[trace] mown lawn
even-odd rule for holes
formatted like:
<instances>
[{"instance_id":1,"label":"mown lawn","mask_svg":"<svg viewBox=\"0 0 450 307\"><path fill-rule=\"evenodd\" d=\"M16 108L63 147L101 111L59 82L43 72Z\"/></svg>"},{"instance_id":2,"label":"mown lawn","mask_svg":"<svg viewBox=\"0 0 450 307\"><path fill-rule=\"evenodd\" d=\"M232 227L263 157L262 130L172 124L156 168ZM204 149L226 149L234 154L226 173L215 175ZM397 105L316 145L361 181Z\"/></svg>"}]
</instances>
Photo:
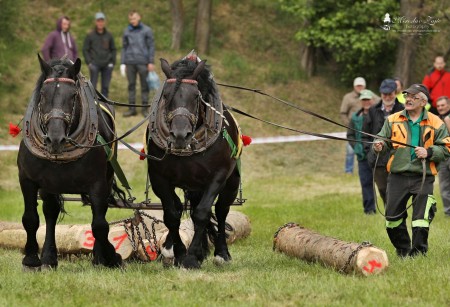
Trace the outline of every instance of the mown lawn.
<instances>
[{"instance_id":1,"label":"mown lawn","mask_svg":"<svg viewBox=\"0 0 450 307\"><path fill-rule=\"evenodd\" d=\"M368 216L363 215L357 176L346 176L341 173L344 151L341 143L328 141L277 145L254 145L247 148L243 161L244 175L244 196L249 199L243 207L236 208L249 216L252 224L252 236L231 245L230 250L233 257L232 265L217 267L208 259L199 271L188 271L175 268L164 269L160 263L147 264L128 262L124 271L93 267L88 257L61 260L56 272L24 273L21 267L22 254L17 250L0 249L0 306L122 306L129 303L138 306L156 305L215 306L288 306L292 305L389 306L419 305L426 306L449 306L450 244L448 237L450 220L443 216L441 203L439 198L437 217L431 226L429 256L412 259L398 259L386 235L382 215ZM342 274L318 264L311 264L272 251L272 239L276 229L288 222L295 222L320 233L353 242L369 241L387 251L391 267L382 275L365 277ZM0 190L0 220L21 221L22 199L16 182L15 173L10 173L10 187ZM145 180L142 162L128 152L120 151L138 198L142 198ZM90 223L90 210L73 203L66 205L70 213L62 223ZM114 209L108 212L108 220L130 216L133 212ZM0 159L9 165L14 162L14 153L2 153ZM330 149L329 154L322 157L313 154L325 147ZM7 180L3 178L3 187Z\"/></svg>"}]
</instances>

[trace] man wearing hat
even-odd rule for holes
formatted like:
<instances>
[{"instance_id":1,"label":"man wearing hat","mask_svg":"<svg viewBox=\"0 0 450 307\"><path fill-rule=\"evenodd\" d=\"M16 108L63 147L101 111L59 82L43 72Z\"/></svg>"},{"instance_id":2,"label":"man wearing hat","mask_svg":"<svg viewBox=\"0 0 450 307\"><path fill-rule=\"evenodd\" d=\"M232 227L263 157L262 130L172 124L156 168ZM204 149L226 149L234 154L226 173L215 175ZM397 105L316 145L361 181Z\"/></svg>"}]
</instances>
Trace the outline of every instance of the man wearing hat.
<instances>
[{"instance_id":1,"label":"man wearing hat","mask_svg":"<svg viewBox=\"0 0 450 307\"><path fill-rule=\"evenodd\" d=\"M434 177L437 173L437 164L450 156L450 139L446 126L439 117L426 110L425 106L430 98L427 88L422 84L414 84L403 92L406 98L405 110L393 114L388 117L378 135L386 139L412 145L413 148L381 139L377 139L372 147L375 152L383 153L390 152L389 160L387 167L389 174L387 200L385 211L386 227L389 238L396 249L397 254L402 257L409 256L413 257L419 254L426 254L428 250L428 241L429 227L436 210L436 203L433 192ZM412 241L409 235L406 224L407 213L406 206L411 195L413 197L412 228Z\"/></svg>"},{"instance_id":2,"label":"man wearing hat","mask_svg":"<svg viewBox=\"0 0 450 307\"><path fill-rule=\"evenodd\" d=\"M366 155L361 139L362 133L360 132L362 129L364 119L367 115L370 108L373 104L374 93L366 89L361 91L359 97L361 109L354 113L353 114L349 126L347 133L347 139L357 140L354 142L350 142L358 161L358 172L362 191L363 207L364 213L368 215L375 214L376 212L373 190L372 169L368 163Z\"/></svg>"},{"instance_id":3,"label":"man wearing hat","mask_svg":"<svg viewBox=\"0 0 450 307\"><path fill-rule=\"evenodd\" d=\"M365 79L361 77L358 77L354 79L352 91L344 95L341 105L340 110L341 120L344 125L348 126L350 122L353 113L357 112L361 108L361 104L359 98L360 92L366 88L366 83ZM354 153L352 147L347 143L346 152L345 169L345 173L349 174L353 174L354 158Z\"/></svg>"},{"instance_id":4,"label":"man wearing hat","mask_svg":"<svg viewBox=\"0 0 450 307\"><path fill-rule=\"evenodd\" d=\"M363 131L374 135L380 132L386 118L390 115L404 109L404 105L399 102L396 98L396 93L397 85L394 79L384 79L381 84L379 90L381 94L381 99L375 105L370 108L363 125ZM374 176L377 187L383 202L386 203L386 196L387 180L388 174L386 170L386 167L389 157L387 153L380 156L376 164L376 167L374 172ZM370 149L370 144L364 144L369 165L373 168L375 167L376 156ZM374 141L372 137L363 134L362 139L368 142Z\"/></svg>"},{"instance_id":5,"label":"man wearing hat","mask_svg":"<svg viewBox=\"0 0 450 307\"><path fill-rule=\"evenodd\" d=\"M90 79L95 88L97 87L98 74L101 74L101 93L106 97L108 97L109 91L109 85L111 80L113 68L116 61L116 49L113 37L105 28L106 18L103 12L99 12L95 14L95 27L86 37L84 41L83 50L85 61L89 68L90 75Z\"/></svg>"}]
</instances>

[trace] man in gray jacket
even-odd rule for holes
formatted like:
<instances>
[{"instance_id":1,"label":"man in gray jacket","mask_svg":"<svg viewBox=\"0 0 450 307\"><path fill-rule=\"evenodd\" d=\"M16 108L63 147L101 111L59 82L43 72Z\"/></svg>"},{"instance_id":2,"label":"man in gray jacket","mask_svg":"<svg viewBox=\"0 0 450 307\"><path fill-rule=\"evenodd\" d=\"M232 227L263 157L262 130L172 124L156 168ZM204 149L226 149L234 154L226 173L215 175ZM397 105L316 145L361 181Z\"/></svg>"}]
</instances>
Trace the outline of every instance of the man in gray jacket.
<instances>
[{"instance_id":1,"label":"man in gray jacket","mask_svg":"<svg viewBox=\"0 0 450 307\"><path fill-rule=\"evenodd\" d=\"M155 49L152 29L148 26L142 23L140 14L136 11L129 11L129 24L124 31L123 38L123 48L121 58L121 66L120 68L122 76L127 76L128 82L129 103L135 105L136 101L136 76L139 75L141 87L141 97L143 105L148 105L149 90L146 78L149 72L154 70L154 55ZM135 107L133 106L124 114L125 117L137 115ZM148 108L143 108L142 112L145 117L148 113Z\"/></svg>"}]
</instances>

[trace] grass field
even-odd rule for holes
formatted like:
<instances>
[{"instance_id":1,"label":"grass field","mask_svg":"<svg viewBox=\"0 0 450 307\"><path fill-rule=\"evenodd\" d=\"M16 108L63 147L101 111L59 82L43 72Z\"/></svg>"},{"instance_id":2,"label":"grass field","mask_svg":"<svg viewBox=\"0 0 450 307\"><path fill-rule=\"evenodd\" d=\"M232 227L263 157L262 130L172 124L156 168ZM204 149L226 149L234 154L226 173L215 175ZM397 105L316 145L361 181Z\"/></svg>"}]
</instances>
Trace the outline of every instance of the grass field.
<instances>
[{"instance_id":1,"label":"grass field","mask_svg":"<svg viewBox=\"0 0 450 307\"><path fill-rule=\"evenodd\" d=\"M341 174L344 151L342 144L334 141L320 141L277 145L252 145L246 149L243 159L245 206L233 208L250 216L252 227L251 236L230 246L233 261L231 265L218 268L208 259L199 271L188 271L177 269L164 269L160 263L128 263L125 271L98 268L91 265L89 258L75 259L61 259L57 272L25 273L21 271L21 253L16 250L0 250L0 276L4 276L0 285L0 306L60 306L62 301L66 306L119 306L130 303L139 306L153 305L220 306L289 306L296 305L323 306L327 305L350 306L402 306L406 305L449 306L449 259L450 243L448 239L449 222L440 209L431 227L429 256L403 260L397 258L384 230L384 220L380 215L364 216L362 209L358 177ZM272 251L272 239L276 229L288 222L295 222L322 234L353 242L369 241L387 251L391 267L382 275L367 277L343 275L317 264L310 264ZM13 177L9 188L0 190L0 220L21 221L22 200ZM145 182L144 163L128 152L120 151L137 197L141 199ZM90 223L90 210L74 203L67 205L70 215L66 216L63 224ZM130 216L133 212L113 209L108 211L108 219L113 220ZM0 160L9 164L14 162L15 153L0 153ZM327 157L314 157L314 152L325 146L331 150ZM438 209L443 208L439 198Z\"/></svg>"}]
</instances>

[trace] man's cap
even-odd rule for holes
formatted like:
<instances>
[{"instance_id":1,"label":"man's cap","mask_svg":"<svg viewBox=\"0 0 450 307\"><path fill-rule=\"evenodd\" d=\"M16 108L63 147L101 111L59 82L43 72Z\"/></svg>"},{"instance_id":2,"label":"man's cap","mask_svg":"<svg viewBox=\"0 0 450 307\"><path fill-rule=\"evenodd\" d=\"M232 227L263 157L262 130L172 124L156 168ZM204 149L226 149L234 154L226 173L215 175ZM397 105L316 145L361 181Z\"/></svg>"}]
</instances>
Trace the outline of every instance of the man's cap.
<instances>
[{"instance_id":1,"label":"man's cap","mask_svg":"<svg viewBox=\"0 0 450 307\"><path fill-rule=\"evenodd\" d=\"M403 93L405 93L416 94L420 92L424 94L427 98L429 102L430 101L430 97L428 89L422 84L413 84L407 89L402 92Z\"/></svg>"},{"instance_id":2,"label":"man's cap","mask_svg":"<svg viewBox=\"0 0 450 307\"><path fill-rule=\"evenodd\" d=\"M372 91L365 89L366 90L362 90L360 93L359 99L361 100L366 99L372 99L374 97L374 93Z\"/></svg>"},{"instance_id":3,"label":"man's cap","mask_svg":"<svg viewBox=\"0 0 450 307\"><path fill-rule=\"evenodd\" d=\"M366 86L366 82L364 78L360 77L358 77L354 79L353 86L356 86L361 85Z\"/></svg>"},{"instance_id":4,"label":"man's cap","mask_svg":"<svg viewBox=\"0 0 450 307\"><path fill-rule=\"evenodd\" d=\"M95 15L95 20L104 19L105 21L106 17L105 14L101 12L97 12Z\"/></svg>"},{"instance_id":5,"label":"man's cap","mask_svg":"<svg viewBox=\"0 0 450 307\"><path fill-rule=\"evenodd\" d=\"M393 92L396 91L397 87L395 80L391 79L386 79L382 81L382 82L379 89L380 93L384 94L388 94Z\"/></svg>"}]
</instances>

